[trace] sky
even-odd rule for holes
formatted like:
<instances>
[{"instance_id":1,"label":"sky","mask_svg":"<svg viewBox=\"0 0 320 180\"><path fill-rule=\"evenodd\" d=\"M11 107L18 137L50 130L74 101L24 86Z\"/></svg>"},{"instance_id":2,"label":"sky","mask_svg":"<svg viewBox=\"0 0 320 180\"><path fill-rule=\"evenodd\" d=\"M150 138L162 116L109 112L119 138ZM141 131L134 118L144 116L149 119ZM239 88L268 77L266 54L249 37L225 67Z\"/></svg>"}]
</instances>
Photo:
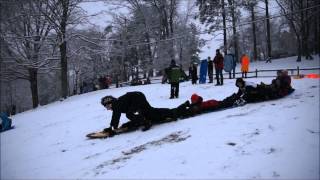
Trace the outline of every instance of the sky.
<instances>
[{"instance_id":1,"label":"sky","mask_svg":"<svg viewBox=\"0 0 320 180\"><path fill-rule=\"evenodd\" d=\"M89 2L81 3L81 7L86 11L87 11L88 15L92 15L98 13L100 14L89 19L91 24L83 25L83 27L92 27L93 25L101 29L112 23L112 16L107 12L114 12L113 6L105 2L97 1ZM207 44L201 48L201 52L199 55L200 59L206 59L208 56L213 57L215 56L215 50L219 48L223 43L223 38L222 31L218 31L213 34L201 34L200 37L202 39L207 40ZM278 12L278 9L275 0L269 0L270 6L269 4L270 14L274 14ZM256 10L257 14L264 15L264 3L260 2ZM196 23L200 29L200 31L205 31L205 26L200 23L198 19L196 20L192 20L192 22ZM181 3L179 11L185 11L187 4L189 0L186 0ZM119 12L126 13L127 10L123 8L124 9L118 9L115 11ZM247 17L249 15L244 11L242 9L243 16ZM194 7L194 11L198 11L198 7ZM190 0L191 3L195 0Z\"/></svg>"}]
</instances>

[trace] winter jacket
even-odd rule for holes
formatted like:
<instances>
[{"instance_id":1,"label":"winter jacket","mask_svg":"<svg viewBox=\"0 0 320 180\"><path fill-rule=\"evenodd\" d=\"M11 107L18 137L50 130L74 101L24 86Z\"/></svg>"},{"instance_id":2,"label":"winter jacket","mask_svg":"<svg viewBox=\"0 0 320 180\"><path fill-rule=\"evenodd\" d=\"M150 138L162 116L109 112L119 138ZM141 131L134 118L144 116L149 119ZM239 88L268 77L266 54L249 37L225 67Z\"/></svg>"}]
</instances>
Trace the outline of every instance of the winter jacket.
<instances>
[{"instance_id":1,"label":"winter jacket","mask_svg":"<svg viewBox=\"0 0 320 180\"><path fill-rule=\"evenodd\" d=\"M280 83L279 94L282 97L288 95L292 88L291 85L291 77L288 75L281 75L279 78Z\"/></svg>"},{"instance_id":2,"label":"winter jacket","mask_svg":"<svg viewBox=\"0 0 320 180\"><path fill-rule=\"evenodd\" d=\"M203 102L203 98L200 96L196 94L193 94L191 97L191 102L193 106L197 106L198 107L194 107L195 111L198 111L194 113L200 113L202 111L214 110L214 109L218 108L218 107L220 103L220 101L214 100L215 99L204 101Z\"/></svg>"},{"instance_id":3,"label":"winter jacket","mask_svg":"<svg viewBox=\"0 0 320 180\"><path fill-rule=\"evenodd\" d=\"M257 86L258 85L252 82L249 82L245 81L245 83L244 87L240 88L239 89L237 95L240 99L241 96L245 101L250 102L254 102L262 100L258 90Z\"/></svg>"},{"instance_id":4,"label":"winter jacket","mask_svg":"<svg viewBox=\"0 0 320 180\"><path fill-rule=\"evenodd\" d=\"M112 119L110 125L116 128L118 127L120 118L121 117L121 113L126 113L127 117L131 117L138 113L143 117L145 117L149 115L151 107L146 98L144 94L140 92L129 92L122 96L121 96L113 102L112 103L112 112L113 110ZM144 119L140 120L143 121L143 120Z\"/></svg>"},{"instance_id":5,"label":"winter jacket","mask_svg":"<svg viewBox=\"0 0 320 180\"><path fill-rule=\"evenodd\" d=\"M247 55L243 55L241 58L241 71L244 72L248 72L249 70L249 63L250 65L249 57Z\"/></svg>"},{"instance_id":6,"label":"winter jacket","mask_svg":"<svg viewBox=\"0 0 320 180\"><path fill-rule=\"evenodd\" d=\"M214 65L215 63L215 68L218 69L222 70L224 65L223 64L224 59L221 53L218 53L215 57L213 61Z\"/></svg>"},{"instance_id":7,"label":"winter jacket","mask_svg":"<svg viewBox=\"0 0 320 180\"><path fill-rule=\"evenodd\" d=\"M179 83L180 79L180 77L184 76L183 75L181 71L182 71L180 67L175 65L171 65L169 68L168 76L169 80L169 83Z\"/></svg>"},{"instance_id":8,"label":"winter jacket","mask_svg":"<svg viewBox=\"0 0 320 180\"><path fill-rule=\"evenodd\" d=\"M197 72L197 67L198 66L194 65L193 64L191 73L191 77L193 80L197 80L198 79Z\"/></svg>"}]
</instances>

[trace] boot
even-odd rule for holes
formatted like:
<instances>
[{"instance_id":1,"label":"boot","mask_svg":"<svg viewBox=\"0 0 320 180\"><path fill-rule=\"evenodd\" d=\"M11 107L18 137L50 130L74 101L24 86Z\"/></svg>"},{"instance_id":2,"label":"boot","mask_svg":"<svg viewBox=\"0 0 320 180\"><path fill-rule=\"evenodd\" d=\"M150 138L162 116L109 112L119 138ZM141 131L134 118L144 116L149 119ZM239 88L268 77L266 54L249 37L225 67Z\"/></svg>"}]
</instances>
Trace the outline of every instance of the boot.
<instances>
[{"instance_id":1,"label":"boot","mask_svg":"<svg viewBox=\"0 0 320 180\"><path fill-rule=\"evenodd\" d=\"M144 125L143 123L144 128L143 126L142 131L146 131L150 129L152 126L152 122L149 120L145 120Z\"/></svg>"}]
</instances>

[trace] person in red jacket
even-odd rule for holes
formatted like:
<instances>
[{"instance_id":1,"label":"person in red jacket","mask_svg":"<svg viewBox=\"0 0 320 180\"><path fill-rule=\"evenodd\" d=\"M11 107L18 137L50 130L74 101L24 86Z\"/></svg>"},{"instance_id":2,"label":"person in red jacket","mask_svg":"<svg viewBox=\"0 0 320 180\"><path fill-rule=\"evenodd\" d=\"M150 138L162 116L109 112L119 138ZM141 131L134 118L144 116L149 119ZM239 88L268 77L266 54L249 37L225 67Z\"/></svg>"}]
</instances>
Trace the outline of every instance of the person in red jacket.
<instances>
[{"instance_id":1,"label":"person in red jacket","mask_svg":"<svg viewBox=\"0 0 320 180\"><path fill-rule=\"evenodd\" d=\"M223 85L223 76L222 71L224 66L223 63L224 59L218 48L216 51L216 56L214 58L213 62L215 65L216 74L217 84L215 85Z\"/></svg>"},{"instance_id":2,"label":"person in red jacket","mask_svg":"<svg viewBox=\"0 0 320 180\"><path fill-rule=\"evenodd\" d=\"M204 111L214 110L218 108L219 106L221 101L218 101L214 99L209 100L205 101L203 101L203 98L195 93L191 96L191 105L192 111L194 114L198 114Z\"/></svg>"}]
</instances>

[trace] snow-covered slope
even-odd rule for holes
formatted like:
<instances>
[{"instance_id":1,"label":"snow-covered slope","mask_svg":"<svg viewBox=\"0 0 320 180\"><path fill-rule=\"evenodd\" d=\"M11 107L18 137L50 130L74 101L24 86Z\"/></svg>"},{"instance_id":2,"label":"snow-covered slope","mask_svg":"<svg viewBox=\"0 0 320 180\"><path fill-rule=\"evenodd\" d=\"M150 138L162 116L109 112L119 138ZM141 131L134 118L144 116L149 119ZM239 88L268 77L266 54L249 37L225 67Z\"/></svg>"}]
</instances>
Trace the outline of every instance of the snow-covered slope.
<instances>
[{"instance_id":1,"label":"snow-covered slope","mask_svg":"<svg viewBox=\"0 0 320 180\"><path fill-rule=\"evenodd\" d=\"M142 91L153 107L175 107L187 100L195 92L207 99L213 98L220 100L237 90L234 85L235 79L226 79L224 86L214 86L210 84L193 85L189 82L180 84L180 94L179 99L169 100L169 85L158 84L103 90L71 97L62 102L57 102L13 116L13 123L16 128L1 134L1 179L58 179L131 178L135 179L166 178L182 179L191 178L208 178L212 179L231 178L250 179L254 178L319 179L319 97L320 84L319 79L292 79L292 86L296 89L294 93L282 99L247 105L222 111L214 112L174 122L153 126L151 130L145 132L137 131L101 140L87 140L85 135L90 132L100 130L108 126L112 113L103 108L100 104L101 97L111 94L117 97L129 91ZM270 65L262 62L251 65L260 69L284 67L319 67L319 60L307 61L297 64L294 57L283 60L274 60ZM248 81L270 83L272 78L253 78ZM122 114L121 122L127 122L126 117Z\"/></svg>"}]
</instances>

